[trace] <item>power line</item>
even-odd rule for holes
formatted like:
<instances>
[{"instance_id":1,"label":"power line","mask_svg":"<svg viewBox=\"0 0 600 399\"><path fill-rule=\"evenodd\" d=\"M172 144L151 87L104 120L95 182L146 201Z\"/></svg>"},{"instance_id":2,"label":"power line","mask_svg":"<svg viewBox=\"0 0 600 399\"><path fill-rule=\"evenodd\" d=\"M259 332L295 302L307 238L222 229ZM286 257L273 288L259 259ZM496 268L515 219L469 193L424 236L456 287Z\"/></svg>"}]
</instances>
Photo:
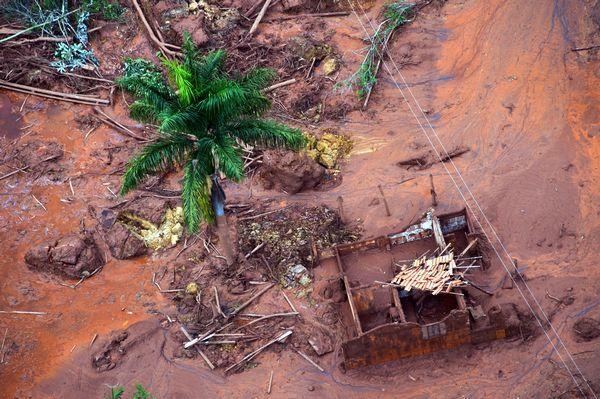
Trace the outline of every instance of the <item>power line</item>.
<instances>
[{"instance_id":1,"label":"power line","mask_svg":"<svg viewBox=\"0 0 600 399\"><path fill-rule=\"evenodd\" d=\"M505 270L511 279L550 343L581 393L585 398L585 395L573 373L566 363L559 351L543 326L538 316L513 277L497 249L493 244L479 219L445 163L443 162L440 154L424 127L388 66L377 46L374 46L381 60L384 67L396 86L427 139L430 145L440 160L446 172L451 179L457 190L493 249ZM421 107L394 60L390 55L389 57L396 70L420 111L453 167L490 229L514 268L517 268L500 238L487 217L453 161L449 155L445 147ZM546 321L550 326L558 341L567 353L578 372L582 377L593 396L598 398L565 345L557 331L552 324L535 296L523 278L519 275L524 285L543 315ZM374 45L373 40L356 11L350 0L347 0L353 12L363 29ZM358 3L365 18L369 23L375 33L376 29L366 14L360 3Z\"/></svg>"}]
</instances>

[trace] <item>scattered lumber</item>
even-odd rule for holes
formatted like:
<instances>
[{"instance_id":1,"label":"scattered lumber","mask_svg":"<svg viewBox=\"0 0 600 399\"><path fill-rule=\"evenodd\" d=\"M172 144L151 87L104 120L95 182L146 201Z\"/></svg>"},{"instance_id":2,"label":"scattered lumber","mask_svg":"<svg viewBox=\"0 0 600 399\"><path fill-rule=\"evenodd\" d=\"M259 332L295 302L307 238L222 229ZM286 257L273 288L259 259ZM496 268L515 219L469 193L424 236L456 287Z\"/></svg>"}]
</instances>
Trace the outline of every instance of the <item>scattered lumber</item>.
<instances>
[{"instance_id":1,"label":"scattered lumber","mask_svg":"<svg viewBox=\"0 0 600 399\"><path fill-rule=\"evenodd\" d=\"M262 316L252 321L237 328L236 331L246 328L252 325L261 321L276 317L281 317L296 316L299 314L296 312L287 312L283 313L278 313Z\"/></svg>"},{"instance_id":2,"label":"scattered lumber","mask_svg":"<svg viewBox=\"0 0 600 399\"><path fill-rule=\"evenodd\" d=\"M131 130L108 115L101 110L97 107L94 108L95 114L90 114L100 121L112 127L116 130L134 139L143 142L152 141L147 138L142 137L138 135Z\"/></svg>"},{"instance_id":3,"label":"scattered lumber","mask_svg":"<svg viewBox=\"0 0 600 399\"><path fill-rule=\"evenodd\" d=\"M282 87L296 83L296 79L294 78L272 85L264 89L264 92L267 93L276 89Z\"/></svg>"},{"instance_id":4,"label":"scattered lumber","mask_svg":"<svg viewBox=\"0 0 600 399\"><path fill-rule=\"evenodd\" d=\"M215 367L206 355L201 349L196 346L197 351L212 371L216 368ZM183 326L179 326L181 330L188 340L192 341L193 339L191 335L188 332Z\"/></svg>"},{"instance_id":5,"label":"scattered lumber","mask_svg":"<svg viewBox=\"0 0 600 399\"><path fill-rule=\"evenodd\" d=\"M22 171L24 171L30 168L38 165L44 162L50 161L60 157L62 155L55 155L44 159L36 163L31 165L27 165L21 168L15 170L4 175L0 176L0 180L2 180L9 177Z\"/></svg>"},{"instance_id":6,"label":"scattered lumber","mask_svg":"<svg viewBox=\"0 0 600 399\"><path fill-rule=\"evenodd\" d=\"M277 342L283 342L292 334L292 330L287 330L279 336L270 341L256 350L245 356L243 359L229 367L225 371L226 373L234 369L247 362L256 356L264 350L273 344Z\"/></svg>"},{"instance_id":7,"label":"scattered lumber","mask_svg":"<svg viewBox=\"0 0 600 399\"><path fill-rule=\"evenodd\" d=\"M297 310L286 294L282 290L282 293L286 301L289 305L293 312L299 314Z\"/></svg>"},{"instance_id":8,"label":"scattered lumber","mask_svg":"<svg viewBox=\"0 0 600 399\"><path fill-rule=\"evenodd\" d=\"M92 338L89 345L90 349L92 347L98 336L97 332Z\"/></svg>"},{"instance_id":9,"label":"scattered lumber","mask_svg":"<svg viewBox=\"0 0 600 399\"><path fill-rule=\"evenodd\" d=\"M20 311L16 310L12 311L8 311L0 310L0 314L14 314L33 315L44 315L48 314L46 312L28 311Z\"/></svg>"},{"instance_id":10,"label":"scattered lumber","mask_svg":"<svg viewBox=\"0 0 600 399\"><path fill-rule=\"evenodd\" d=\"M77 94L64 93L42 89L9 82L4 80L0 80L0 88L41 97L87 105L98 106L108 106L111 101L95 97Z\"/></svg>"},{"instance_id":11,"label":"scattered lumber","mask_svg":"<svg viewBox=\"0 0 600 399\"><path fill-rule=\"evenodd\" d=\"M391 283L400 287L407 291L414 289L431 292L433 295L437 295L443 291L448 294L454 288L468 285L455 272L457 267L453 253L451 251L447 254L427 259L425 256L415 259L410 265L402 265L398 274L392 279Z\"/></svg>"},{"instance_id":12,"label":"scattered lumber","mask_svg":"<svg viewBox=\"0 0 600 399\"><path fill-rule=\"evenodd\" d=\"M265 243L263 242L259 244L253 249L248 253L245 255L245 259L247 259L263 247L264 247Z\"/></svg>"},{"instance_id":13,"label":"scattered lumber","mask_svg":"<svg viewBox=\"0 0 600 399\"><path fill-rule=\"evenodd\" d=\"M4 349L6 338L7 338L8 328L7 329L6 327L5 332L0 349L1 356L0 360L0 364L3 364L4 362L4 353L5 355ZM269 387L269 392L270 390L270 385Z\"/></svg>"},{"instance_id":14,"label":"scattered lumber","mask_svg":"<svg viewBox=\"0 0 600 399\"><path fill-rule=\"evenodd\" d=\"M36 42L71 42L74 38L71 36L55 37L39 36L39 37L23 39L16 41L7 41L7 45L18 45ZM20 34L21 30L9 28L0 28L0 35L5 35ZM87 31L88 34L101 29L106 25L102 25L91 29Z\"/></svg>"},{"instance_id":15,"label":"scattered lumber","mask_svg":"<svg viewBox=\"0 0 600 399\"><path fill-rule=\"evenodd\" d=\"M19 36L27 33L41 27L55 22L60 19L68 16L72 14L81 10L81 7L47 20L41 23L34 25L22 30L16 32L7 37L0 39L0 43L7 42Z\"/></svg>"},{"instance_id":16,"label":"scattered lumber","mask_svg":"<svg viewBox=\"0 0 600 399\"><path fill-rule=\"evenodd\" d=\"M229 317L233 317L241 311L256 299L259 297L276 284L272 283L262 289L245 302L236 309L232 311Z\"/></svg>"},{"instance_id":17,"label":"scattered lumber","mask_svg":"<svg viewBox=\"0 0 600 399\"><path fill-rule=\"evenodd\" d=\"M386 212L387 217L391 216L390 208L386 198L384 194L382 186L379 183L378 188L379 190L383 200Z\"/></svg>"},{"instance_id":18,"label":"scattered lumber","mask_svg":"<svg viewBox=\"0 0 600 399\"><path fill-rule=\"evenodd\" d=\"M216 306L219 313L223 318L227 318L221 307L220 301L217 288L215 287L217 286L213 286L213 288L215 299Z\"/></svg>"},{"instance_id":19,"label":"scattered lumber","mask_svg":"<svg viewBox=\"0 0 600 399\"><path fill-rule=\"evenodd\" d=\"M458 258L463 258L464 255L468 253L469 250L477 243L478 239L476 237L473 241L469 242L469 243L465 249L459 254Z\"/></svg>"},{"instance_id":20,"label":"scattered lumber","mask_svg":"<svg viewBox=\"0 0 600 399\"><path fill-rule=\"evenodd\" d=\"M271 0L265 0L265 1L262 8L255 20L248 33L248 37L253 35L253 34L257 29L260 22L264 16L271 2Z\"/></svg>"},{"instance_id":21,"label":"scattered lumber","mask_svg":"<svg viewBox=\"0 0 600 399\"><path fill-rule=\"evenodd\" d=\"M315 362L312 359L302 352L298 350L295 350L297 353L312 365L318 369L319 371L324 372L325 370Z\"/></svg>"},{"instance_id":22,"label":"scattered lumber","mask_svg":"<svg viewBox=\"0 0 600 399\"><path fill-rule=\"evenodd\" d=\"M295 19L304 18L327 17L337 17L350 15L350 12L344 11L339 12L335 12L315 13L311 13L292 15L281 16L272 18L264 22L278 21Z\"/></svg>"},{"instance_id":23,"label":"scattered lumber","mask_svg":"<svg viewBox=\"0 0 600 399\"><path fill-rule=\"evenodd\" d=\"M271 370L267 388L267 394L270 394L271 392L273 377L273 370Z\"/></svg>"}]
</instances>

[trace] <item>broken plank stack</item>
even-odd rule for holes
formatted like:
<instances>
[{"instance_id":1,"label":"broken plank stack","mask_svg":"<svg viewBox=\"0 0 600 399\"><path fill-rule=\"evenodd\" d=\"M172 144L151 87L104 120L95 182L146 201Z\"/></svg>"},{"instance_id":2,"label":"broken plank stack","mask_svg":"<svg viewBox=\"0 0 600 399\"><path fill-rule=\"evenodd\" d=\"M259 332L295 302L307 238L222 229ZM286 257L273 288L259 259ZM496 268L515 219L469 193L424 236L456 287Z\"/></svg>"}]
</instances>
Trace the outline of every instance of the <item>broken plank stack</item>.
<instances>
[{"instance_id":1,"label":"broken plank stack","mask_svg":"<svg viewBox=\"0 0 600 399\"><path fill-rule=\"evenodd\" d=\"M411 264L401 266L401 270L393 279L391 283L399 286L406 291L413 289L431 292L434 296L443 291L450 292L453 288L466 285L457 275L455 277L456 265L453 253L450 253L428 259L424 256L414 260Z\"/></svg>"}]
</instances>

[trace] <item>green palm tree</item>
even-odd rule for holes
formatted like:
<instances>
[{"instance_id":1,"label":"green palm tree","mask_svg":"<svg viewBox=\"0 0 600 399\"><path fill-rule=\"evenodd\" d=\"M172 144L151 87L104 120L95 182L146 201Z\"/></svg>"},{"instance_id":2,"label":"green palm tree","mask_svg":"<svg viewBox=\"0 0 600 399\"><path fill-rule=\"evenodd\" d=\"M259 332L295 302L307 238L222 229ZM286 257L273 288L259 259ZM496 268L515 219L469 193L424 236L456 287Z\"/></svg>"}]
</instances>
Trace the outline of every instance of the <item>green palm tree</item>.
<instances>
[{"instance_id":1,"label":"green palm tree","mask_svg":"<svg viewBox=\"0 0 600 399\"><path fill-rule=\"evenodd\" d=\"M234 182L240 182L244 177L242 146L247 145L271 148L280 147L297 150L305 146L305 138L299 130L261 117L272 105L262 92L276 76L272 70L264 68L253 69L243 75L233 77L225 71L226 54L223 50L214 51L202 56L188 36L184 40L182 61L161 59L166 71L167 80L155 65L144 59L126 60L124 74L117 82L120 87L133 94L137 99L130 107L131 117L141 122L158 125L159 136L157 140L147 145L128 163L120 191L123 195L138 186L146 177L178 166L183 167L182 198L185 222L192 233L197 231L202 220L211 223L224 215L224 195L219 180L221 175Z\"/></svg>"}]
</instances>

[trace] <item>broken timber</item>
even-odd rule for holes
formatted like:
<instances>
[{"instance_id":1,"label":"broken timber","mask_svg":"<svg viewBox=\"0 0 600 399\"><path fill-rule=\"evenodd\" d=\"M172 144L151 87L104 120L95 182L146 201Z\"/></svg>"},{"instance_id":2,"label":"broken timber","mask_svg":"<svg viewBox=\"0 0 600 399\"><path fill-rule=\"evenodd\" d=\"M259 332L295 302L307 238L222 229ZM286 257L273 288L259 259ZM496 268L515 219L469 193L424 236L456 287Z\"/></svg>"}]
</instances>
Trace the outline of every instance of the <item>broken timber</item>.
<instances>
[{"instance_id":1,"label":"broken timber","mask_svg":"<svg viewBox=\"0 0 600 399\"><path fill-rule=\"evenodd\" d=\"M84 95L76 94L64 93L42 89L39 88L12 83L4 80L0 80L0 88L41 97L87 105L98 106L106 106L110 104L109 100Z\"/></svg>"}]
</instances>

